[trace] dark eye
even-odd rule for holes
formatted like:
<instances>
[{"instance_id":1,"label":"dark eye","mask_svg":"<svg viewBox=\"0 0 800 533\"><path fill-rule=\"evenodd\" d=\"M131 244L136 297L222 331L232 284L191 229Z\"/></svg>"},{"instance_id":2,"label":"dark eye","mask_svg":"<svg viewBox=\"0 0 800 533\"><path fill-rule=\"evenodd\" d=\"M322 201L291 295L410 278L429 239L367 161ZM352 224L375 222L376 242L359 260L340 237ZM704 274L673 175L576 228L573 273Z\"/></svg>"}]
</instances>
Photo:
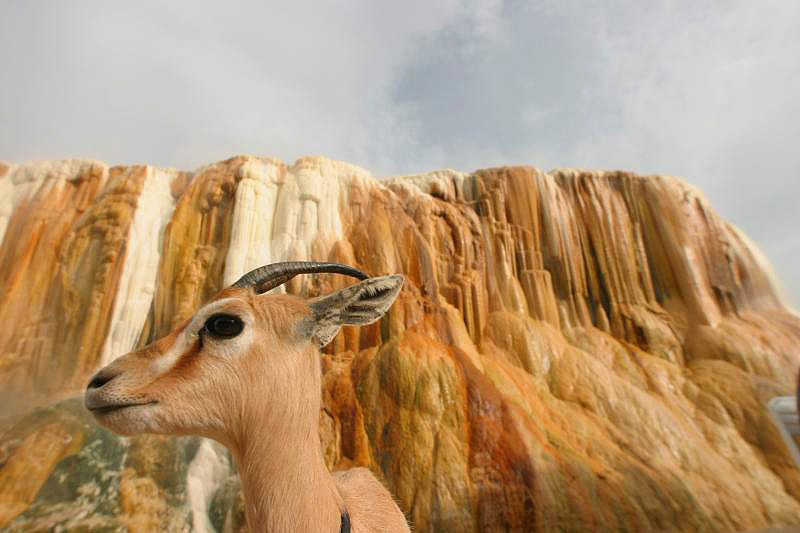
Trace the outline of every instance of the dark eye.
<instances>
[{"instance_id":1,"label":"dark eye","mask_svg":"<svg viewBox=\"0 0 800 533\"><path fill-rule=\"evenodd\" d=\"M235 315L221 314L215 314L208 318L203 329L214 337L226 339L234 337L238 335L242 332L244 325L241 319Z\"/></svg>"}]
</instances>

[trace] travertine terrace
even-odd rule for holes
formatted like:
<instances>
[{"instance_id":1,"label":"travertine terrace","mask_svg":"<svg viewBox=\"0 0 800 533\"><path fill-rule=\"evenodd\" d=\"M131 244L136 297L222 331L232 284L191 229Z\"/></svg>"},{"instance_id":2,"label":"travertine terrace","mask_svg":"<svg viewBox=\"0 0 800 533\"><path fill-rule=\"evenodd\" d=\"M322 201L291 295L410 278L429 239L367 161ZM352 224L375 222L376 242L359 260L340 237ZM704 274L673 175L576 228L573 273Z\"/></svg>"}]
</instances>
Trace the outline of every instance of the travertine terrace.
<instances>
[{"instance_id":1,"label":"travertine terrace","mask_svg":"<svg viewBox=\"0 0 800 533\"><path fill-rule=\"evenodd\" d=\"M367 466L382 475L418 531L731 531L800 523L800 477L763 407L771 396L791 393L800 357L800 320L782 305L765 262L743 235L713 212L699 191L674 178L610 172L561 170L545 173L529 167L505 167L466 174L450 171L379 180L358 167L321 158L302 158L291 166L269 158L237 157L190 172L76 161L0 166L0 393L5 415L0 423L0 529L45 532L57 527L111 530L230 531L242 526L237 481L228 457L218 445L196 438L119 438L95 426L74 397L95 370L117 356L164 334L222 287L253 267L280 260L329 260L353 265L372 275L405 273L406 286L389 314L377 325L343 330L324 354L324 407L319 416L329 467ZM315 296L348 283L346 279L325 275L293 280L288 291Z\"/></svg>"}]
</instances>

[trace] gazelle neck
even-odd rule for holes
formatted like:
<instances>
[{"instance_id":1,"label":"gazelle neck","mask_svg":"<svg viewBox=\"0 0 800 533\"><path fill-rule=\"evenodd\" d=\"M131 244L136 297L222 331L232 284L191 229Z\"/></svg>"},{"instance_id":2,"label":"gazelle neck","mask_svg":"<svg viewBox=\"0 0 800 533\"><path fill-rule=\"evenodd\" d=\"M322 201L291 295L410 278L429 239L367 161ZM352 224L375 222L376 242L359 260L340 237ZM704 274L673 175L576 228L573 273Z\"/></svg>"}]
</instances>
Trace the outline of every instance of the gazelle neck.
<instances>
[{"instance_id":1,"label":"gazelle neck","mask_svg":"<svg viewBox=\"0 0 800 533\"><path fill-rule=\"evenodd\" d=\"M300 531L335 533L339 531L344 506L324 462L319 444L318 432L314 431L306 440L284 438L280 435L263 435L274 441L267 445L250 445L242 455L234 454L238 471L242 481L246 518L249 531L291 532Z\"/></svg>"},{"instance_id":2,"label":"gazelle neck","mask_svg":"<svg viewBox=\"0 0 800 533\"><path fill-rule=\"evenodd\" d=\"M307 373L305 383L285 392L290 402L286 404L286 397L282 398L281 407L264 402L255 405L242 421L242 425L234 442L228 444L234 457L243 487L246 518L249 531L290 532L299 531L337 533L340 529L344 504L324 461L319 437L320 383L319 354L313 354L309 361L314 367L312 374L316 379L308 379ZM292 383L303 383L299 380Z\"/></svg>"}]
</instances>

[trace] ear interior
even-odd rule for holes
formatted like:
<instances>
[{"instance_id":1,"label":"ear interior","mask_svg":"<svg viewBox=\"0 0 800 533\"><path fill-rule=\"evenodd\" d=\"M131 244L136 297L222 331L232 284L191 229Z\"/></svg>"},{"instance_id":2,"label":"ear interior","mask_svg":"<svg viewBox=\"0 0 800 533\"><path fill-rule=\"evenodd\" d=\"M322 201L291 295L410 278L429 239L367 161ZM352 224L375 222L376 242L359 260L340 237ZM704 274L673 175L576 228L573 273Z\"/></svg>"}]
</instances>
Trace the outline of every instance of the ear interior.
<instances>
[{"instance_id":1,"label":"ear interior","mask_svg":"<svg viewBox=\"0 0 800 533\"><path fill-rule=\"evenodd\" d=\"M310 304L314 314L310 332L311 336L319 346L324 346L333 339L343 325L363 325L372 323L380 319L394 302L402 287L404 280L403 275L394 275L371 278L323 297Z\"/></svg>"}]
</instances>

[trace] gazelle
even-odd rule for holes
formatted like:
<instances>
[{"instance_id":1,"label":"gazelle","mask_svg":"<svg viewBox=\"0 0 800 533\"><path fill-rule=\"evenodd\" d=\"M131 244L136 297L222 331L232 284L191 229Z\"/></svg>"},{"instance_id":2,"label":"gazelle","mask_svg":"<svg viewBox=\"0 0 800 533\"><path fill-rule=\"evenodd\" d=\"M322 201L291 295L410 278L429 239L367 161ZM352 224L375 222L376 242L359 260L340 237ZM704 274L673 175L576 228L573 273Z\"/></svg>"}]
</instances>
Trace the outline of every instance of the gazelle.
<instances>
[{"instance_id":1,"label":"gazelle","mask_svg":"<svg viewBox=\"0 0 800 533\"><path fill-rule=\"evenodd\" d=\"M231 452L242 481L247 525L253 531L285 532L410 531L404 516L384 486L364 467L332 474L327 470L321 449L318 424L321 399L321 370L319 349L331 340L343 325L369 324L379 319L393 303L403 285L403 275L370 278L349 266L327 263L293 262L271 264L252 271L218 294L170 334L141 349L122 356L98 372L88 384L84 403L100 424L117 433L131 435L146 433L206 436L223 443ZM358 278L360 282L323 297L307 300L292 295L264 294L300 273L335 272Z\"/></svg>"}]
</instances>

